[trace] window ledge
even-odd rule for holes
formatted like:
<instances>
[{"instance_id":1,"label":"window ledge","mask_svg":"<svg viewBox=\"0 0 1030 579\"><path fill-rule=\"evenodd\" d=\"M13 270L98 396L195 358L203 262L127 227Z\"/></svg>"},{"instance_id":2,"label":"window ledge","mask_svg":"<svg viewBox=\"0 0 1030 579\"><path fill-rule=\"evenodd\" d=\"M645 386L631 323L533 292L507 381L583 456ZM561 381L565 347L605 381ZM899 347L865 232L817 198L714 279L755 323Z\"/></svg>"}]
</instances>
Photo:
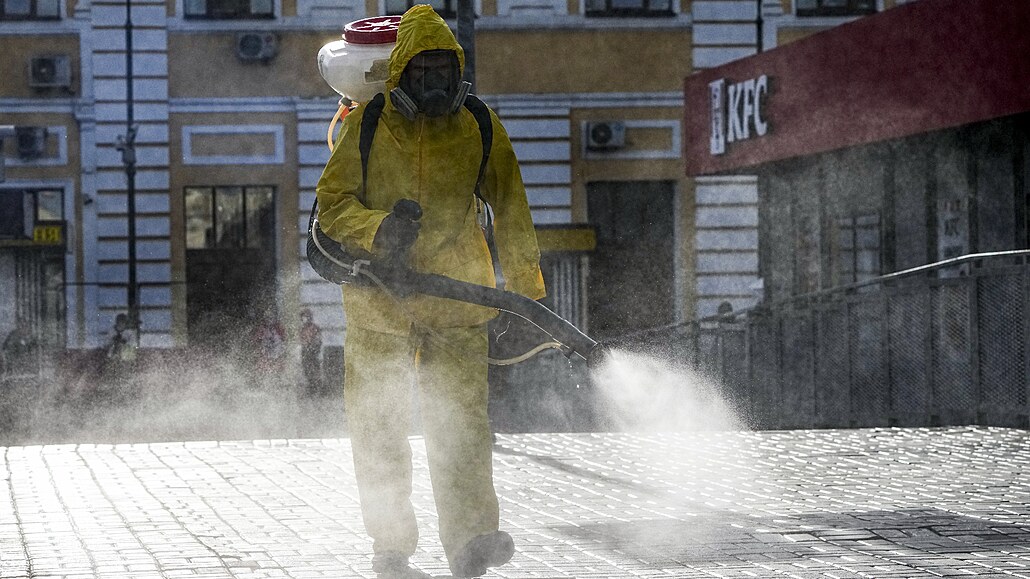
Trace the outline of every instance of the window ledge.
<instances>
[{"instance_id":1,"label":"window ledge","mask_svg":"<svg viewBox=\"0 0 1030 579\"><path fill-rule=\"evenodd\" d=\"M857 10L853 11L847 10L799 10L795 11L798 18L857 18L872 15L877 13L876 9L870 10Z\"/></svg>"},{"instance_id":2,"label":"window ledge","mask_svg":"<svg viewBox=\"0 0 1030 579\"><path fill-rule=\"evenodd\" d=\"M0 35L21 35L44 34L52 34L55 32L77 32L81 30L74 19L20 19L14 20L0 19L0 27L3 31Z\"/></svg>"},{"instance_id":3,"label":"window ledge","mask_svg":"<svg viewBox=\"0 0 1030 579\"><path fill-rule=\"evenodd\" d=\"M236 16L220 17L196 15L187 15L183 16L183 20L189 22L240 22L267 21L275 20L277 18L273 13L268 15L258 15Z\"/></svg>"},{"instance_id":4,"label":"window ledge","mask_svg":"<svg viewBox=\"0 0 1030 579\"><path fill-rule=\"evenodd\" d=\"M666 18L673 18L677 15L671 11L633 11L588 11L583 15L588 18L634 18L643 19Z\"/></svg>"},{"instance_id":5,"label":"window ledge","mask_svg":"<svg viewBox=\"0 0 1030 579\"><path fill-rule=\"evenodd\" d=\"M643 30L688 28L693 24L690 14L676 14L671 16L651 17L594 17L594 16L581 15L531 16L486 16L477 20L477 29L490 30L546 29L550 30L561 29L614 29Z\"/></svg>"}]
</instances>

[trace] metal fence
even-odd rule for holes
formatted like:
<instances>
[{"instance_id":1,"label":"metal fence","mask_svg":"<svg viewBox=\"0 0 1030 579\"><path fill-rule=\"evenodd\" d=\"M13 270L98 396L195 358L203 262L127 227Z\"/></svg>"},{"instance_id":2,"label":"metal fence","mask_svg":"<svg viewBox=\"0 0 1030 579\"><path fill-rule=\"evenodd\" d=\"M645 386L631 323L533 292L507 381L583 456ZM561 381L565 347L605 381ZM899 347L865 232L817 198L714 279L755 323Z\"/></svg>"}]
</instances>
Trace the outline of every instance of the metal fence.
<instances>
[{"instance_id":1,"label":"metal fence","mask_svg":"<svg viewBox=\"0 0 1030 579\"><path fill-rule=\"evenodd\" d=\"M623 339L624 343L661 344L682 351L682 361L718 379L728 397L756 428L802 428L979 424L1028 428L1030 377L1030 250L965 256L813 294L804 295L738 312L648 331Z\"/></svg>"}]
</instances>

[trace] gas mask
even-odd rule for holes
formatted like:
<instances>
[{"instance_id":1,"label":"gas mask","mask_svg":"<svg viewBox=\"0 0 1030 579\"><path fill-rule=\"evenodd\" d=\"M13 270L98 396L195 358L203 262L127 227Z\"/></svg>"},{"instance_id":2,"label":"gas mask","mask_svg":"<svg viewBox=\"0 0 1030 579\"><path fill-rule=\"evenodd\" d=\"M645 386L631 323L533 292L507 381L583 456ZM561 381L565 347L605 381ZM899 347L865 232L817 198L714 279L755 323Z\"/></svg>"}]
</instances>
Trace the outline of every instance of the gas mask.
<instances>
[{"instance_id":1,"label":"gas mask","mask_svg":"<svg viewBox=\"0 0 1030 579\"><path fill-rule=\"evenodd\" d=\"M410 60L400 78L399 86L391 91L390 98L395 107L412 121L418 112L430 117L437 117L456 112L462 106L471 86L468 82L461 81L456 53L450 50L433 50L421 52Z\"/></svg>"}]
</instances>

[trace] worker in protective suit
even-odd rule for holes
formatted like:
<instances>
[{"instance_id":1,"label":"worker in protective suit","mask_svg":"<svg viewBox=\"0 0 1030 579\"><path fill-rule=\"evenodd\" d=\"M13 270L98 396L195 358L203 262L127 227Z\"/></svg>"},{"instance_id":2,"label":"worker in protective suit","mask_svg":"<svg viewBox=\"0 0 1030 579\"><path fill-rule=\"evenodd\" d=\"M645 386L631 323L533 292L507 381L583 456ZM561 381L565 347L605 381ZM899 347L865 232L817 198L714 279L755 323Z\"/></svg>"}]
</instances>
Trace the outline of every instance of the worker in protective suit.
<instances>
[{"instance_id":1,"label":"worker in protective suit","mask_svg":"<svg viewBox=\"0 0 1030 579\"><path fill-rule=\"evenodd\" d=\"M364 524L374 543L373 569L382 577L428 577L408 564L417 544L418 531L411 501L412 475L409 430L411 383L416 382L442 543L452 572L456 577L478 577L490 567L506 563L515 552L511 537L499 529L499 507L492 480L492 442L487 417L488 321L497 315L496 309L423 295L397 296L382 288L344 284L343 297L347 326L345 345L345 400ZM317 186L321 230L351 251L402 259L415 270L491 287L496 284L490 251L477 216L478 205L474 192L482 160L481 132L473 115L462 104L468 88L460 82L465 56L443 19L425 4L411 8L400 20L396 46L389 59L388 96L375 133L363 180L359 144L363 104L345 118L332 155ZM493 209L496 246L507 289L536 300L545 296L537 243L522 179L510 141L492 110L493 141L480 192Z\"/></svg>"}]
</instances>

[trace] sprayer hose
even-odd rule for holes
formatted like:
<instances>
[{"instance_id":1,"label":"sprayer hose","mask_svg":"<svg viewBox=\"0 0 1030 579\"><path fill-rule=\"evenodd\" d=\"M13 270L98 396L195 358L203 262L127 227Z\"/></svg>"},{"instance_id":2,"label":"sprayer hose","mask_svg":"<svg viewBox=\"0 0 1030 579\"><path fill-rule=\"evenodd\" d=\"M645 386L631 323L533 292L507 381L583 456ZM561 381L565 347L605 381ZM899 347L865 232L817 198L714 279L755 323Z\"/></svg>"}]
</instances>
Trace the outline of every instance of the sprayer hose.
<instances>
[{"instance_id":1,"label":"sprayer hose","mask_svg":"<svg viewBox=\"0 0 1030 579\"><path fill-rule=\"evenodd\" d=\"M503 359L487 358L489 364L497 366L502 366L513 365L524 361L547 349L556 349L561 350L562 346L559 342L553 341L542 343L521 355L515 357Z\"/></svg>"},{"instance_id":2,"label":"sprayer hose","mask_svg":"<svg viewBox=\"0 0 1030 579\"><path fill-rule=\"evenodd\" d=\"M394 300L400 310L411 320L412 324L424 330L429 335L443 344L447 344L447 339L431 328L420 322L415 314L406 307L382 281L377 275L362 268L359 272L369 278L383 291ZM515 357L503 359L498 359L487 357L487 362L492 365L499 366L513 365L525 361L547 349L562 349L563 345L556 341L543 342L525 353ZM451 352L458 357L464 357L464 355L455 351Z\"/></svg>"},{"instance_id":3,"label":"sprayer hose","mask_svg":"<svg viewBox=\"0 0 1030 579\"><path fill-rule=\"evenodd\" d=\"M331 153L334 149L333 135L335 126L337 122L345 117L349 111L349 108L341 100L339 108L334 115L328 128L327 137L327 143Z\"/></svg>"}]
</instances>

